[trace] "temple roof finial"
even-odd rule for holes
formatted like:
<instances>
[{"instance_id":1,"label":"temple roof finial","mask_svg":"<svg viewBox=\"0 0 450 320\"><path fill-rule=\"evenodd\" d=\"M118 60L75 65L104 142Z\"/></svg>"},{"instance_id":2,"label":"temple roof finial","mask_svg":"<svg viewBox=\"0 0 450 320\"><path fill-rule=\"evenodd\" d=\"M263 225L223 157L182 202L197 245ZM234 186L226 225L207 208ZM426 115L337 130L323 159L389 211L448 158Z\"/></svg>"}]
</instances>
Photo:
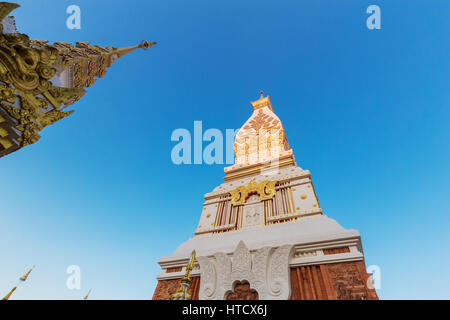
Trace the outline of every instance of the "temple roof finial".
<instances>
[{"instance_id":1,"label":"temple roof finial","mask_svg":"<svg viewBox=\"0 0 450 320\"><path fill-rule=\"evenodd\" d=\"M260 97L258 100L251 102L252 105L254 110L262 108L267 106L273 113L273 109L270 100L269 96L264 97L264 93L261 89L260 93Z\"/></svg>"},{"instance_id":2,"label":"temple roof finial","mask_svg":"<svg viewBox=\"0 0 450 320\"><path fill-rule=\"evenodd\" d=\"M33 266L33 267L29 269L26 273L27 274L25 274L21 277L20 278L21 281L25 281L27 279L31 272L34 268L36 266Z\"/></svg>"},{"instance_id":3,"label":"temple roof finial","mask_svg":"<svg viewBox=\"0 0 450 320\"><path fill-rule=\"evenodd\" d=\"M113 62L118 60L118 59L131 52L139 48L146 50L150 49L153 45L157 44L157 42L150 42L152 41L143 40L137 45L129 47L116 48L114 47L107 47L107 48L110 52L110 56L112 57L111 61L109 65Z\"/></svg>"},{"instance_id":4,"label":"temple roof finial","mask_svg":"<svg viewBox=\"0 0 450 320\"><path fill-rule=\"evenodd\" d=\"M143 40L142 42L141 40L140 47L143 48L145 50L147 50L151 48L152 46L157 44L157 42L152 42L147 40Z\"/></svg>"}]
</instances>

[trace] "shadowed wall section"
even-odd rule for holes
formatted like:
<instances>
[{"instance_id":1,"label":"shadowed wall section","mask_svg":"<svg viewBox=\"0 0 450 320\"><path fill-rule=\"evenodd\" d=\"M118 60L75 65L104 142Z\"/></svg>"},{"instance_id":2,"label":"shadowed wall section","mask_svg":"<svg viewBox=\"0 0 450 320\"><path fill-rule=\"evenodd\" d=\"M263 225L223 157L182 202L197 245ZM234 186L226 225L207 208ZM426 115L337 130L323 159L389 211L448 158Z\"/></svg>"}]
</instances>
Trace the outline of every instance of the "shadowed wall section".
<instances>
[{"instance_id":1,"label":"shadowed wall section","mask_svg":"<svg viewBox=\"0 0 450 320\"><path fill-rule=\"evenodd\" d=\"M367 283L369 276L365 270L364 261L352 262L295 267L291 268L291 283L292 291L291 300L378 300L378 297L374 289L368 288Z\"/></svg>"}]
</instances>

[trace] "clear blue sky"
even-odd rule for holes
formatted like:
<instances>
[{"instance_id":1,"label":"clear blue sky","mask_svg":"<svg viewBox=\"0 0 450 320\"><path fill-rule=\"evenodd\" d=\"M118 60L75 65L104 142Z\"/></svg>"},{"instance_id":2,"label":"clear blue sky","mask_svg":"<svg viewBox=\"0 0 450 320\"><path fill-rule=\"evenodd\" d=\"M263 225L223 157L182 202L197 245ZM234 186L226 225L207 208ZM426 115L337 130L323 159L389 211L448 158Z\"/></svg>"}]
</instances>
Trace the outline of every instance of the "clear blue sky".
<instances>
[{"instance_id":1,"label":"clear blue sky","mask_svg":"<svg viewBox=\"0 0 450 320\"><path fill-rule=\"evenodd\" d=\"M22 6L14 12L19 30L34 39L72 42L85 40L98 45L129 46L145 38L160 43L149 51L137 51L116 62L74 107L74 114L43 131L40 141L0 160L0 295L4 295L32 264L37 268L14 295L16 299L80 299L92 287L92 299L151 299L159 272L158 257L169 254L181 243L193 235L202 209L203 195L222 182L224 165L174 165L170 160L172 130L179 128L193 129L193 120L203 120L203 128L239 128L251 114L250 101L256 100L261 89L270 95L276 112L283 122L289 142L301 167L310 170L323 211L346 228L357 229L361 232L367 265L378 264L382 271L382 288L377 292L382 299L450 299L450 241L450 144L449 139L450 107L450 36L450 1L313 0L277 1L111 1L28 1L19 1ZM383 29L374 31L366 29L366 8L371 4L380 5ZM66 29L66 7L71 4L80 5L82 13L82 30ZM70 265L81 266L82 291L68 290L66 268Z\"/></svg>"}]
</instances>

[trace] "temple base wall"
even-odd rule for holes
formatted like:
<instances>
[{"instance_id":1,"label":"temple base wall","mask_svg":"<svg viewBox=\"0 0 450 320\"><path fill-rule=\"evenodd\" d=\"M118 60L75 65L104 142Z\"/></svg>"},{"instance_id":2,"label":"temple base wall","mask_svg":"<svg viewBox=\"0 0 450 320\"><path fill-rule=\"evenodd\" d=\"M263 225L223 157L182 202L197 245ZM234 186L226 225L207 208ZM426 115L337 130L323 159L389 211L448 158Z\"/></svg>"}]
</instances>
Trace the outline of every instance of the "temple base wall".
<instances>
[{"instance_id":1,"label":"temple base wall","mask_svg":"<svg viewBox=\"0 0 450 320\"><path fill-rule=\"evenodd\" d=\"M290 300L379 300L375 290L370 288L368 284L369 274L368 275L363 261L349 262L302 266L290 267L291 293ZM181 278L177 279L159 280L153 296L153 300L170 300L180 285ZM239 294L240 287L235 287L235 293L231 293L228 299L237 299L244 296L246 301L259 295L255 292L248 290L248 294ZM200 277L193 277L191 285L193 300L199 300Z\"/></svg>"}]
</instances>

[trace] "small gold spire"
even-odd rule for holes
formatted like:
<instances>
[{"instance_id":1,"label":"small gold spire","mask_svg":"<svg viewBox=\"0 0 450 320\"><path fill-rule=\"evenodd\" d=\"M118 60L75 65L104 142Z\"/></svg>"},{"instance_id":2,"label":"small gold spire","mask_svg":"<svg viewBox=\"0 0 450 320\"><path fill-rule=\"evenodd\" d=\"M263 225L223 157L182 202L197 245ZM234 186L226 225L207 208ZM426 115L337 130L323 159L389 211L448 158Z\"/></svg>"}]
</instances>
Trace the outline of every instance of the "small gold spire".
<instances>
[{"instance_id":1,"label":"small gold spire","mask_svg":"<svg viewBox=\"0 0 450 320\"><path fill-rule=\"evenodd\" d=\"M9 299L12 294L17 288L17 286L16 286L14 287L13 287L11 291L4 297L3 296L2 300L9 300Z\"/></svg>"},{"instance_id":2,"label":"small gold spire","mask_svg":"<svg viewBox=\"0 0 450 320\"><path fill-rule=\"evenodd\" d=\"M264 94L262 90L260 92L260 99L264 98Z\"/></svg>"},{"instance_id":3,"label":"small gold spire","mask_svg":"<svg viewBox=\"0 0 450 320\"><path fill-rule=\"evenodd\" d=\"M194 263L196 254L195 250L193 250L190 260L187 266L186 265L186 270L185 275L183 279L183 280L187 281L190 281L190 274L194 266Z\"/></svg>"},{"instance_id":4,"label":"small gold spire","mask_svg":"<svg viewBox=\"0 0 450 320\"><path fill-rule=\"evenodd\" d=\"M19 278L21 282L20 282L15 286L12 289L2 300L9 300L9 299L14 291L15 291L20 284L22 282L26 281L31 272L34 268L36 266L34 266L27 271L24 275Z\"/></svg>"},{"instance_id":5,"label":"small gold spire","mask_svg":"<svg viewBox=\"0 0 450 320\"><path fill-rule=\"evenodd\" d=\"M191 281L190 274L194 267L194 263L196 255L195 249L191 254L190 260L187 265L186 268L185 274L181 281L180 286L176 292L176 293L172 295L172 299L175 300L189 300L193 297L191 297L190 287Z\"/></svg>"},{"instance_id":6,"label":"small gold spire","mask_svg":"<svg viewBox=\"0 0 450 320\"><path fill-rule=\"evenodd\" d=\"M91 294L91 289L89 289L88 293L84 296L84 300L87 300L89 296L90 292Z\"/></svg>"},{"instance_id":7,"label":"small gold spire","mask_svg":"<svg viewBox=\"0 0 450 320\"><path fill-rule=\"evenodd\" d=\"M21 277L20 278L21 281L25 281L28 277L31 272L35 266L33 266L28 272Z\"/></svg>"},{"instance_id":8,"label":"small gold spire","mask_svg":"<svg viewBox=\"0 0 450 320\"><path fill-rule=\"evenodd\" d=\"M150 49L153 45L157 44L157 42L153 42L145 40L143 40L138 45L127 47L118 48L114 47L106 47L106 49L110 50L109 57L110 55L111 59L109 65L110 66L112 62L114 62L125 55L139 48L146 50Z\"/></svg>"}]
</instances>

